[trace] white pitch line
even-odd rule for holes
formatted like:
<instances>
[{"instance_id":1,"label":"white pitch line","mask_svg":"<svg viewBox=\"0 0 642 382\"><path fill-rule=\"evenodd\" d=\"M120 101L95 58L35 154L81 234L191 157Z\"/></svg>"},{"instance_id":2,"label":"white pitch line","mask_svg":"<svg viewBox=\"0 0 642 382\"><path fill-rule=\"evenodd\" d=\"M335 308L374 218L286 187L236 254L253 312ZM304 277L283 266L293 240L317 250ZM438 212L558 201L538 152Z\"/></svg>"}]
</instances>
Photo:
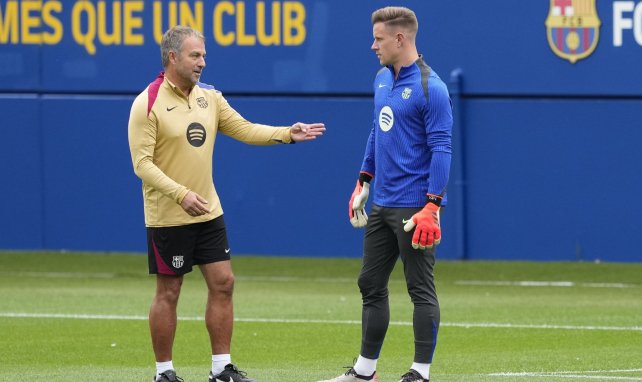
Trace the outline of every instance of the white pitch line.
<instances>
[{"instance_id":1,"label":"white pitch line","mask_svg":"<svg viewBox=\"0 0 642 382\"><path fill-rule=\"evenodd\" d=\"M587 326L536 324L487 323L443 322L439 326L446 327L481 328L535 329L576 330L599 331L629 331L633 332L642 331L642 327L636 326L625 327L623 326ZM0 317L11 318L35 318L58 319L77 319L100 320L147 320L148 316L134 315L116 315L82 314L43 313L7 312L0 312ZM312 319L293 319L271 318L250 318L236 317L235 322L253 322L276 323L327 324L360 325L361 320L334 320ZM409 321L391 321L390 326L411 326L414 324ZM202 317L181 316L177 318L182 321L203 321Z\"/></svg>"},{"instance_id":2,"label":"white pitch line","mask_svg":"<svg viewBox=\"0 0 642 382\"><path fill-rule=\"evenodd\" d=\"M621 326L592 326L570 325L535 324L522 324L500 323L441 323L440 326L463 327L488 328L504 328L527 329L546 329L569 330L607 331L642 331L642 327L638 326L625 327Z\"/></svg>"},{"instance_id":3,"label":"white pitch line","mask_svg":"<svg viewBox=\"0 0 642 382\"><path fill-rule=\"evenodd\" d=\"M530 281L526 280L522 281L495 281L473 280L458 280L454 283L457 285L474 286L509 286L532 287L577 287L600 288L616 288L620 289L629 288L640 288L642 285L621 283L581 283L570 281Z\"/></svg>"},{"instance_id":4,"label":"white pitch line","mask_svg":"<svg viewBox=\"0 0 642 382\"><path fill-rule=\"evenodd\" d=\"M20 277L43 278L71 278L94 279L109 279L118 277L118 273L98 272L46 272L30 271L14 272L0 271L0 277ZM339 283L356 283L356 278L336 278L322 277L310 278L291 276L236 276L236 280L258 282L298 282Z\"/></svg>"},{"instance_id":5,"label":"white pitch line","mask_svg":"<svg viewBox=\"0 0 642 382\"><path fill-rule=\"evenodd\" d=\"M535 377L546 378L556 377L557 378L570 378L579 379L596 380L603 381L608 380L631 381L642 381L642 377L633 377L615 376L593 375L572 374L556 375L549 374L543 373L530 373L519 375L508 373L502 374L491 374L491 376L506 377L526 377L531 378Z\"/></svg>"},{"instance_id":6,"label":"white pitch line","mask_svg":"<svg viewBox=\"0 0 642 382\"><path fill-rule=\"evenodd\" d=\"M2 271L4 272L0 272L0 276L5 277L16 277L53 278L70 278L93 279L110 279L118 277L115 273L106 273L108 272L100 273L64 272L6 272Z\"/></svg>"},{"instance_id":7,"label":"white pitch line","mask_svg":"<svg viewBox=\"0 0 642 382\"><path fill-rule=\"evenodd\" d=\"M607 380L632 381L642 381L642 377L605 375L593 375L596 374L606 374L640 372L642 369L615 369L613 370L599 370L577 371L538 372L504 372L487 374L490 376L507 377L541 377L548 378L552 377L600 380L604 381Z\"/></svg>"},{"instance_id":8,"label":"white pitch line","mask_svg":"<svg viewBox=\"0 0 642 382\"><path fill-rule=\"evenodd\" d=\"M508 286L531 287L575 287L598 288L615 288L619 289L634 288L642 288L641 284L613 283L581 283L570 281L504 281L482 280L455 280L454 285L475 286ZM102 279L111 279L119 277L117 273L99 272L92 273L86 272L38 272L34 271L30 272L11 272L1 271L0 276L19 277L48 278ZM293 276L241 276L235 278L240 281L259 282L277 282L288 283L292 282L321 283L327 284L336 283L356 283L356 278L324 277L309 278ZM405 282L402 280L390 280L391 283L400 282Z\"/></svg>"},{"instance_id":9,"label":"white pitch line","mask_svg":"<svg viewBox=\"0 0 642 382\"><path fill-rule=\"evenodd\" d=\"M289 276L236 276L235 280L260 282L264 281L271 282L303 282L310 283L308 282L329 283L355 283L356 286L356 278L331 278L323 277L309 278Z\"/></svg>"}]
</instances>

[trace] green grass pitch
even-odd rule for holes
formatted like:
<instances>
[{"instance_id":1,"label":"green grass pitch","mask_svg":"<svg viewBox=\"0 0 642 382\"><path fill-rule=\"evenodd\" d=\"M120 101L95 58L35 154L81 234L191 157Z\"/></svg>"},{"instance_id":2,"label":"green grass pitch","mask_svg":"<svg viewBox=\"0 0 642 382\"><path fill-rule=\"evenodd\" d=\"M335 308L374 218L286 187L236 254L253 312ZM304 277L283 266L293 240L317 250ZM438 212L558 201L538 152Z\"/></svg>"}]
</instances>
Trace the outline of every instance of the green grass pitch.
<instances>
[{"instance_id":1,"label":"green grass pitch","mask_svg":"<svg viewBox=\"0 0 642 382\"><path fill-rule=\"evenodd\" d=\"M484 381L519 382L536 381L642 381L642 263L599 263L477 262L437 261L436 276L442 314L437 351L431 371L431 381L467 382ZM131 254L107 254L0 252L0 381L150 381L155 370L146 318L156 282L146 272L146 256ZM235 324L231 359L260 382L310 382L334 377L351 365L360 348L360 296L356 283L361 259L326 259L236 256L232 261L237 279L235 291ZM206 381L210 363L209 343L202 318L207 291L199 271L186 276L179 307L179 320L173 362L184 381ZM397 381L413 362L412 311L399 263L390 281L391 323L378 366L379 381Z\"/></svg>"}]
</instances>

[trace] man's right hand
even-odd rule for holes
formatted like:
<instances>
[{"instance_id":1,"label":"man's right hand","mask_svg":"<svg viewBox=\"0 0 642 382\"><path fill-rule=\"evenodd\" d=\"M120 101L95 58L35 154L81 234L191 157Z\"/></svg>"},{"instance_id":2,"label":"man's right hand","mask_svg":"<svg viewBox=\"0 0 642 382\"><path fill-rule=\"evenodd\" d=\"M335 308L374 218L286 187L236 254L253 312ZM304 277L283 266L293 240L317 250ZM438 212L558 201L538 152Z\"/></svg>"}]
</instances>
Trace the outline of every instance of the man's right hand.
<instances>
[{"instance_id":1,"label":"man's right hand","mask_svg":"<svg viewBox=\"0 0 642 382\"><path fill-rule=\"evenodd\" d=\"M365 208L369 193L370 181L372 180L372 176L366 173L362 172L356 183L356 185L349 202L349 216L350 222L354 228L360 228L366 226L368 218Z\"/></svg>"},{"instance_id":2,"label":"man's right hand","mask_svg":"<svg viewBox=\"0 0 642 382\"><path fill-rule=\"evenodd\" d=\"M192 191L188 191L188 192L183 199L180 204L183 209L187 213L191 216L195 217L203 215L209 213L210 211L206 206L209 202L196 193Z\"/></svg>"}]
</instances>

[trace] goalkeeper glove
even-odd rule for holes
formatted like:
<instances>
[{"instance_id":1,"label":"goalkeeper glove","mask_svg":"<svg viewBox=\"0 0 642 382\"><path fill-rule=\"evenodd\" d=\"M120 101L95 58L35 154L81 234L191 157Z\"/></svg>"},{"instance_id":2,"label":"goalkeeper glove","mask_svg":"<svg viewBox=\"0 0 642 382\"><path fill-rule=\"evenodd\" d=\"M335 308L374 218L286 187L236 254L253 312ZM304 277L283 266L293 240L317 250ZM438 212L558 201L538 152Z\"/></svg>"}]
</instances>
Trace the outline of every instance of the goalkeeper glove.
<instances>
[{"instance_id":1,"label":"goalkeeper glove","mask_svg":"<svg viewBox=\"0 0 642 382\"><path fill-rule=\"evenodd\" d=\"M368 217L365 210L365 207L369 194L370 181L372 180L372 176L364 172L361 172L359 178L356 183L356 185L349 202L349 219L353 227L358 228L364 227L367 223Z\"/></svg>"},{"instance_id":2,"label":"goalkeeper glove","mask_svg":"<svg viewBox=\"0 0 642 382\"><path fill-rule=\"evenodd\" d=\"M415 227L415 230L412 239L412 247L415 249L423 249L430 248L440 243L441 236L439 210L442 197L437 195L427 194L428 201L425 207L420 211L412 216L410 220L403 220L404 226L404 231L409 232Z\"/></svg>"}]
</instances>

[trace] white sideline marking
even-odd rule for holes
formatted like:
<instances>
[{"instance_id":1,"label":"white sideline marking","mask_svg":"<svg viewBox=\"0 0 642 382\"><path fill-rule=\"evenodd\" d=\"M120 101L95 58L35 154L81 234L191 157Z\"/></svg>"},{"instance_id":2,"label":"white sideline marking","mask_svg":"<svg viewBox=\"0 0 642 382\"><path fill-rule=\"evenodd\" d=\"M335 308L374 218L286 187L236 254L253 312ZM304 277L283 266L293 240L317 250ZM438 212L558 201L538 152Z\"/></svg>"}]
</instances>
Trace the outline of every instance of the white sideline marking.
<instances>
[{"instance_id":1,"label":"white sideline marking","mask_svg":"<svg viewBox=\"0 0 642 382\"><path fill-rule=\"evenodd\" d=\"M615 369L613 370L599 370L577 371L540 372L501 372L488 374L489 376L508 377L549 377L568 378L585 379L602 380L600 381L609 380L632 381L642 381L642 377L605 375L592 375L595 374L622 373L641 372L642 369Z\"/></svg>"},{"instance_id":2,"label":"white sideline marking","mask_svg":"<svg viewBox=\"0 0 642 382\"><path fill-rule=\"evenodd\" d=\"M511 286L534 287L579 287L602 288L640 288L642 285L621 283L579 283L571 281L493 281L471 280L459 280L455 281L455 285L483 286Z\"/></svg>"},{"instance_id":3,"label":"white sideline marking","mask_svg":"<svg viewBox=\"0 0 642 382\"><path fill-rule=\"evenodd\" d=\"M642 331L642 327L634 326L629 327L609 326L589 326L534 324L487 323L456 323L442 322L440 326L445 327L486 328L540 329L575 330L602 331ZM0 317L11 318L36 318L69 319L110 320L147 320L148 316L130 315L110 315L88 314L27 313L15 312L0 312ZM361 324L361 320L333 320L311 319L291 319L269 318L235 318L234 321L239 322L289 323L299 323L359 325ZM203 321L203 317L181 316L177 318L182 321ZM409 321L391 321L389 325L396 326L411 326L414 324Z\"/></svg>"},{"instance_id":4,"label":"white sideline marking","mask_svg":"<svg viewBox=\"0 0 642 382\"><path fill-rule=\"evenodd\" d=\"M642 288L642 284L612 283L581 283L570 281L502 281L470 280L458 280L454 282L455 285L476 286L510 286L533 287L577 287L600 288L616 288L620 289L631 288ZM41 278L61 278L100 279L112 279L118 277L117 273L99 272L94 273L60 272L10 272L2 271L0 276L28 277ZM291 276L237 276L236 279L240 281L269 282L281 282L286 283L290 282L323 283L356 283L356 278L340 278L322 277L310 278ZM403 280L390 280L390 282L403 282Z\"/></svg>"},{"instance_id":5,"label":"white sideline marking","mask_svg":"<svg viewBox=\"0 0 642 382\"><path fill-rule=\"evenodd\" d=\"M93 278L104 279L111 279L117 276L115 273L89 273L67 272L37 272L0 272L0 276L7 277L5 276L22 277L49 278L76 278L89 279Z\"/></svg>"},{"instance_id":6,"label":"white sideline marking","mask_svg":"<svg viewBox=\"0 0 642 382\"><path fill-rule=\"evenodd\" d=\"M356 278L329 278L325 277L306 278L302 277L282 276L235 276L236 280L255 281L283 282L309 282L332 283L356 283Z\"/></svg>"},{"instance_id":7,"label":"white sideline marking","mask_svg":"<svg viewBox=\"0 0 642 382\"><path fill-rule=\"evenodd\" d=\"M103 279L109 279L118 277L117 273L99 272L92 273L88 272L42 272L32 271L14 272L0 271L0 276L5 277L23 277L46 278L77 278L90 279L94 278ZM334 278L320 277L312 278L281 276L236 276L236 280L255 281L282 282L308 282L331 283L356 283L356 278Z\"/></svg>"}]
</instances>

